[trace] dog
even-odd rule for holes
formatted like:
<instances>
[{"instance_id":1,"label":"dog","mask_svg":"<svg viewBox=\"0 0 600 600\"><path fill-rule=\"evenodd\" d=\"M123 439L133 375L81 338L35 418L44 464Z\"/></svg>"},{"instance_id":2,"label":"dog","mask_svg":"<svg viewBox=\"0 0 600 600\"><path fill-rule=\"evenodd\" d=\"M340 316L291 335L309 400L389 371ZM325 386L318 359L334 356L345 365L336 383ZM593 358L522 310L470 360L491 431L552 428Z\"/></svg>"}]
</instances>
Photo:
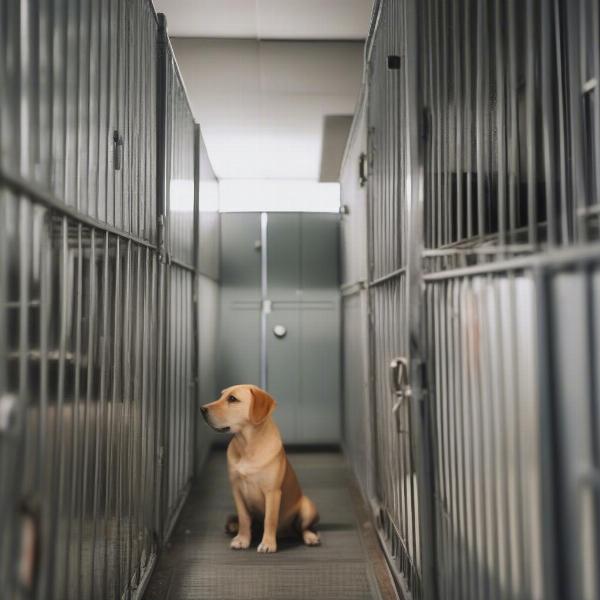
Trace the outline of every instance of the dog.
<instances>
[{"instance_id":1,"label":"dog","mask_svg":"<svg viewBox=\"0 0 600 600\"><path fill-rule=\"evenodd\" d=\"M236 534L230 544L231 549L246 549L250 546L253 520L261 520L264 524L262 540L256 549L260 553L271 553L277 551L277 536L288 535L295 530L307 546L320 545L320 537L314 528L319 518L315 505L307 496L303 495L295 473L287 458L279 430L271 416L276 407L276 401L265 391L254 385L236 385L223 390L219 399L199 408L207 423L218 432L230 432L234 435L227 448L228 473L238 518L232 517L226 522L226 531Z\"/></svg>"}]
</instances>

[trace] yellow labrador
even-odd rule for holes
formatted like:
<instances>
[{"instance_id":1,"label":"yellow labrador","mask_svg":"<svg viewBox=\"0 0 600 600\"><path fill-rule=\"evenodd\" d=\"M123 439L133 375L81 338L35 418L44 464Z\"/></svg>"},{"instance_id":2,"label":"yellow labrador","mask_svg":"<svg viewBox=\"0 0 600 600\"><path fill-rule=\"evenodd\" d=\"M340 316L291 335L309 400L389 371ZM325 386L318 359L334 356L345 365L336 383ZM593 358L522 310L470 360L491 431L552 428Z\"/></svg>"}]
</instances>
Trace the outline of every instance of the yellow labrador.
<instances>
[{"instance_id":1,"label":"yellow labrador","mask_svg":"<svg viewBox=\"0 0 600 600\"><path fill-rule=\"evenodd\" d=\"M237 385L224 390L218 400L200 407L203 417L211 427L220 432L231 432L235 434L227 449L228 472L237 513L237 528L231 519L225 526L232 533L237 533L229 546L234 549L246 549L250 546L252 519L264 519L264 533L257 552L275 552L277 548L277 534L283 535L294 529L300 534L306 545L319 545L320 537L313 529L318 520L318 514L314 503L307 497L303 495L295 473L285 454L280 433L271 416L277 404L267 392L253 385Z\"/></svg>"}]
</instances>

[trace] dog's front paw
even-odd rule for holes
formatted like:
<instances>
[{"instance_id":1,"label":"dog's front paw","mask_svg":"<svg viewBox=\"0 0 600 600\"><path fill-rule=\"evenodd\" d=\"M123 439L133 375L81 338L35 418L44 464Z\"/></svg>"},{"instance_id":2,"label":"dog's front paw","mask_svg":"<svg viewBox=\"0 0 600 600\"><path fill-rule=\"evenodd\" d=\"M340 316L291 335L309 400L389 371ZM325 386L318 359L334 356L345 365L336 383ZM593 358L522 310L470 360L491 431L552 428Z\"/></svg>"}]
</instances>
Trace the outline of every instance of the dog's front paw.
<instances>
[{"instance_id":1,"label":"dog's front paw","mask_svg":"<svg viewBox=\"0 0 600 600\"><path fill-rule=\"evenodd\" d=\"M274 553L277 549L277 545L275 540L267 540L263 539L256 550L260 553Z\"/></svg>"},{"instance_id":2,"label":"dog's front paw","mask_svg":"<svg viewBox=\"0 0 600 600\"><path fill-rule=\"evenodd\" d=\"M230 542L230 549L247 549L250 544L250 538L238 535Z\"/></svg>"},{"instance_id":3,"label":"dog's front paw","mask_svg":"<svg viewBox=\"0 0 600 600\"><path fill-rule=\"evenodd\" d=\"M315 546L320 545L320 538L318 533L309 530L305 530L302 534L303 540L306 545L311 546Z\"/></svg>"}]
</instances>

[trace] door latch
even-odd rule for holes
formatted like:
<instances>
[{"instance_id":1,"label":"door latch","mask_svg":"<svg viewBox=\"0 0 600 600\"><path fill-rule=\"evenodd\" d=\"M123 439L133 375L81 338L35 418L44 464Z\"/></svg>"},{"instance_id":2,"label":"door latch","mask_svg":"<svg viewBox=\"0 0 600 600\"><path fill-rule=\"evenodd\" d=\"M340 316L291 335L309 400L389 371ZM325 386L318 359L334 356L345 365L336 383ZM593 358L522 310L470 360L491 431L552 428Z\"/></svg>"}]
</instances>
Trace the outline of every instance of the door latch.
<instances>
[{"instance_id":1,"label":"door latch","mask_svg":"<svg viewBox=\"0 0 600 600\"><path fill-rule=\"evenodd\" d=\"M400 410L404 402L410 399L412 392L409 383L408 358L404 357L396 357L390 362L391 385L392 391L396 399L393 405L392 410L395 419L397 432L401 433L400 414Z\"/></svg>"},{"instance_id":2,"label":"door latch","mask_svg":"<svg viewBox=\"0 0 600 600\"><path fill-rule=\"evenodd\" d=\"M123 139L118 130L114 130L113 135L114 157L114 170L121 170L122 166L123 158Z\"/></svg>"}]
</instances>

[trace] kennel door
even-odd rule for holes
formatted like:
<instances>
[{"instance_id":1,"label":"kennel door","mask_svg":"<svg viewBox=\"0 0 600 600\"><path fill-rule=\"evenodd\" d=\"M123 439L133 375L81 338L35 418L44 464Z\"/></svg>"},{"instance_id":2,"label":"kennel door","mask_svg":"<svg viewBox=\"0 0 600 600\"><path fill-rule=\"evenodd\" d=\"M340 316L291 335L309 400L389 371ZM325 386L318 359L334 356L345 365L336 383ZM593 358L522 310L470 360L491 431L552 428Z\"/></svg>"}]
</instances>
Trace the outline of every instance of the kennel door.
<instances>
[{"instance_id":1,"label":"kennel door","mask_svg":"<svg viewBox=\"0 0 600 600\"><path fill-rule=\"evenodd\" d=\"M269 213L267 229L267 313L266 317L267 389L277 398L278 406L275 416L286 442L291 443L311 444L338 443L340 438L340 316L338 278L338 233L339 219L337 215L316 213Z\"/></svg>"}]
</instances>

